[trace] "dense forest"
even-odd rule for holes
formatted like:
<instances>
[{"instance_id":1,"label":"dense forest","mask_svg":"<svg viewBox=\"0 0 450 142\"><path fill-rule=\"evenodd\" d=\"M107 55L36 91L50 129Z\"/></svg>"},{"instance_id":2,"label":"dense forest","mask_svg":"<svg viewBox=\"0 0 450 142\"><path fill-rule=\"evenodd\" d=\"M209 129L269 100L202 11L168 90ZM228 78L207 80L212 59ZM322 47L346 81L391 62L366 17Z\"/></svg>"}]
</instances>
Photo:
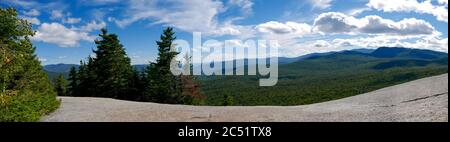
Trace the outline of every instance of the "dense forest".
<instances>
[{"instance_id":1,"label":"dense forest","mask_svg":"<svg viewBox=\"0 0 450 142\"><path fill-rule=\"evenodd\" d=\"M33 36L35 32L33 30L30 23L18 17L17 11L11 8L5 9L1 8L0 11L0 53L0 76L0 121L38 121L42 115L49 113L58 108L59 102L56 98L56 93L54 88L48 79L47 75L42 69L42 67L35 54L35 49L30 40L30 36Z\"/></svg>"},{"instance_id":2,"label":"dense forest","mask_svg":"<svg viewBox=\"0 0 450 142\"><path fill-rule=\"evenodd\" d=\"M259 87L259 78L267 78L259 76L222 76L200 77L198 79L202 84L202 90L206 97L206 105L222 105L227 104L247 106L258 105L300 105L316 103L344 98L365 93L386 87L426 77L448 73L448 54L434 51L404 48L382 47L368 54L364 53L350 51L346 51L308 58L301 61L279 65L279 79L277 85L272 87Z\"/></svg>"}]
</instances>

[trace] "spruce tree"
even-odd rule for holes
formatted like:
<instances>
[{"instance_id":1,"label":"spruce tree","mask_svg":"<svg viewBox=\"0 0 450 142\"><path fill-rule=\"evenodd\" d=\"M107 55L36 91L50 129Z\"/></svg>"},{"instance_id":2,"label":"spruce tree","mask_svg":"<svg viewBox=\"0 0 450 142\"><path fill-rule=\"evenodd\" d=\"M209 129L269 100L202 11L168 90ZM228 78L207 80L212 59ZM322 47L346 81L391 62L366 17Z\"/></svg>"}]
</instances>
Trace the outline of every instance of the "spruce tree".
<instances>
[{"instance_id":1,"label":"spruce tree","mask_svg":"<svg viewBox=\"0 0 450 142\"><path fill-rule=\"evenodd\" d=\"M155 63L150 63L145 72L147 73L146 82L147 80L145 92L144 94L146 98L156 102L167 103L181 103L181 92L182 87L180 85L181 80L179 76L175 76L171 73L170 68L170 64L172 60L178 53L171 50L173 41L177 38L174 35L173 28L168 27L164 30L162 36L161 34L160 41L156 42L158 46L158 52L159 50L158 57Z\"/></svg>"},{"instance_id":2,"label":"spruce tree","mask_svg":"<svg viewBox=\"0 0 450 142\"><path fill-rule=\"evenodd\" d=\"M91 87L95 87L93 86L91 86L89 80L87 65L82 61L80 61L80 66L78 70L77 76L79 81L77 85L77 89L75 90L76 94L74 94L74 96L83 97L93 97L93 95L94 93L88 91L89 89L87 88Z\"/></svg>"},{"instance_id":3,"label":"spruce tree","mask_svg":"<svg viewBox=\"0 0 450 142\"><path fill-rule=\"evenodd\" d=\"M75 67L72 67L69 73L69 79L68 77L69 82L68 89L68 95L73 96L77 96L78 86L79 81L78 79L78 75L77 71Z\"/></svg>"},{"instance_id":4,"label":"spruce tree","mask_svg":"<svg viewBox=\"0 0 450 142\"><path fill-rule=\"evenodd\" d=\"M101 97L124 98L128 98L126 96L129 92L129 88L130 84L129 80L132 79L133 70L131 66L131 62L118 38L117 34L109 34L106 29L102 29L100 35L99 35L101 39L95 41L97 48L94 52L96 55L96 57L92 59L92 63L88 63L88 67L89 72L87 72L88 79L94 78L95 84L89 86L95 88L95 95Z\"/></svg>"},{"instance_id":5,"label":"spruce tree","mask_svg":"<svg viewBox=\"0 0 450 142\"><path fill-rule=\"evenodd\" d=\"M127 96L122 96L125 97L121 99L131 100L140 101L145 101L142 96L142 91L144 88L144 82L141 73L135 69L134 69L132 74L132 78L129 81L129 91Z\"/></svg>"},{"instance_id":6,"label":"spruce tree","mask_svg":"<svg viewBox=\"0 0 450 142\"><path fill-rule=\"evenodd\" d=\"M55 91L56 91L58 96L66 96L68 95L67 91L68 92L67 88L68 84L67 81L61 73L54 81Z\"/></svg>"}]
</instances>

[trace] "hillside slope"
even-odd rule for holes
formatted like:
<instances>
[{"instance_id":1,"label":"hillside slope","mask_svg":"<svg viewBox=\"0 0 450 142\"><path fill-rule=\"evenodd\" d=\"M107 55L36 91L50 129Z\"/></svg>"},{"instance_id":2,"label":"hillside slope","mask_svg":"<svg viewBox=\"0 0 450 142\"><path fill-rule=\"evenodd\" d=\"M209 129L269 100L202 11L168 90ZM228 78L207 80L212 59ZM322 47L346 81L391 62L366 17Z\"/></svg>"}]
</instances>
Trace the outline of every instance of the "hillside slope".
<instances>
[{"instance_id":1,"label":"hillside slope","mask_svg":"<svg viewBox=\"0 0 450 142\"><path fill-rule=\"evenodd\" d=\"M404 121L421 121L432 122L441 121L448 122L448 74L436 76L422 79L386 88L360 95L338 100L316 104L299 106L265 106L243 107L225 107L170 105L150 103L132 102L101 98L83 98L61 97L62 103L60 109L50 115L43 118L42 121L52 122L65 121L117 121L121 122L145 121L159 122L163 121L249 121L253 122L268 121L284 121L293 122L316 121L322 122L337 121L361 121L365 122Z\"/></svg>"},{"instance_id":2,"label":"hillside slope","mask_svg":"<svg viewBox=\"0 0 450 142\"><path fill-rule=\"evenodd\" d=\"M276 85L272 87L259 87L259 79L268 77L254 76L249 75L241 76L215 76L201 77L197 78L200 83L202 92L206 97L206 104L219 106L224 104L224 96L231 96L234 100L233 105L242 106L274 105L279 106L306 105L339 99L369 92L391 86L422 78L448 73L448 54L434 51L405 48L394 48L382 47L371 53L364 53L352 51L345 51L319 56L312 57L300 61L287 64L280 64L278 68L278 81Z\"/></svg>"}]
</instances>

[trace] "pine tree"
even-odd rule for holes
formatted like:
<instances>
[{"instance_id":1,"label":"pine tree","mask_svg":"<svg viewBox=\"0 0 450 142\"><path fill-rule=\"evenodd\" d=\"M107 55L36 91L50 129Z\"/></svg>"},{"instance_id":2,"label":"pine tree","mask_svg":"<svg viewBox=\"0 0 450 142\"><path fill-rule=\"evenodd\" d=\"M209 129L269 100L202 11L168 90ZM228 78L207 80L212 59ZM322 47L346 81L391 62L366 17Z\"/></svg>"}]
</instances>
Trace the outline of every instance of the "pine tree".
<instances>
[{"instance_id":1,"label":"pine tree","mask_svg":"<svg viewBox=\"0 0 450 142\"><path fill-rule=\"evenodd\" d=\"M72 67L69 73L69 77L68 79L70 83L69 82L68 89L68 95L73 96L78 96L77 94L78 88L79 78L78 80L78 75L77 71L75 67Z\"/></svg>"},{"instance_id":2,"label":"pine tree","mask_svg":"<svg viewBox=\"0 0 450 142\"><path fill-rule=\"evenodd\" d=\"M182 88L180 85L181 80L180 80L179 76L175 76L171 73L170 68L170 64L172 60L178 53L171 51L172 43L176 38L174 35L173 28L168 27L164 31L160 38L160 41L157 41L158 49L159 53L156 63L150 63L145 72L147 76L146 79L147 82L145 92L144 94L146 98L156 102L169 103L181 103L181 96Z\"/></svg>"},{"instance_id":3,"label":"pine tree","mask_svg":"<svg viewBox=\"0 0 450 142\"><path fill-rule=\"evenodd\" d=\"M55 90L56 91L58 96L67 96L68 94L67 85L68 85L67 81L62 74L60 75L56 78L54 82Z\"/></svg>"}]
</instances>

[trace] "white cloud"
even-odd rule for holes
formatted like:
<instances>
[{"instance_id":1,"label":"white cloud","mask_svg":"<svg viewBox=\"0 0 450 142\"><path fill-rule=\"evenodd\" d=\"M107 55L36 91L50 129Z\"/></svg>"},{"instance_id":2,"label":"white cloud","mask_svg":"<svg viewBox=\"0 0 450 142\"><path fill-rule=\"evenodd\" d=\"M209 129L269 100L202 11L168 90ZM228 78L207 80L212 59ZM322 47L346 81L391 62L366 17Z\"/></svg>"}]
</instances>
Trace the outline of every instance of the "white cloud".
<instances>
[{"instance_id":1,"label":"white cloud","mask_svg":"<svg viewBox=\"0 0 450 142\"><path fill-rule=\"evenodd\" d=\"M215 36L230 35L236 38L245 39L255 37L255 34L256 32L253 25L236 25L232 23L225 23L218 27L216 28L218 29L212 30L214 31L208 34Z\"/></svg>"},{"instance_id":2,"label":"white cloud","mask_svg":"<svg viewBox=\"0 0 450 142\"><path fill-rule=\"evenodd\" d=\"M256 29L260 32L264 33L279 34L291 34L302 35L311 33L311 26L305 23L301 23L291 22L282 23L274 21L269 21L271 22L264 23L257 26L256 25Z\"/></svg>"},{"instance_id":3,"label":"white cloud","mask_svg":"<svg viewBox=\"0 0 450 142\"><path fill-rule=\"evenodd\" d=\"M115 22L119 27L125 27L138 21L151 21L150 25L159 24L166 26L172 26L186 32L201 32L205 35L211 35L215 36L230 35L242 34L244 30L248 30L246 26L242 26L233 24L233 21L242 19L244 17L226 17L224 22L218 21L218 15L226 11L230 6L236 6L242 9L243 16L246 16L252 12L253 1L249 0L232 0L225 4L221 1L213 0L172 0L168 1L160 0L149 1L141 0L130 0L123 18L110 18L110 20Z\"/></svg>"},{"instance_id":4,"label":"white cloud","mask_svg":"<svg viewBox=\"0 0 450 142\"><path fill-rule=\"evenodd\" d=\"M25 11L24 14L24 15L33 17L41 15L40 14L40 12L38 10L34 9L33 9L29 11Z\"/></svg>"},{"instance_id":5,"label":"white cloud","mask_svg":"<svg viewBox=\"0 0 450 142\"><path fill-rule=\"evenodd\" d=\"M428 35L439 34L431 24L423 20L419 20L414 18L404 19L397 22L374 15L367 16L359 19L355 18L356 17L346 15L342 13L332 12L324 13L320 15L315 19L314 26L314 30L325 34L329 33L334 34L375 34L390 35L407 36Z\"/></svg>"},{"instance_id":6,"label":"white cloud","mask_svg":"<svg viewBox=\"0 0 450 142\"><path fill-rule=\"evenodd\" d=\"M368 6L375 9L384 11L385 12L414 12L424 14L429 14L433 15L440 21L448 22L448 0L440 0L437 2L441 5L433 5L431 0L426 0L422 2L420 2L416 0L370 0L368 4L366 5Z\"/></svg>"},{"instance_id":7,"label":"white cloud","mask_svg":"<svg viewBox=\"0 0 450 142\"><path fill-rule=\"evenodd\" d=\"M320 9L326 9L331 7L332 5L333 0L309 0L309 1L311 4L313 8Z\"/></svg>"},{"instance_id":8,"label":"white cloud","mask_svg":"<svg viewBox=\"0 0 450 142\"><path fill-rule=\"evenodd\" d=\"M332 45L330 43L324 40L316 40L314 44L313 45L314 47L321 48L325 47L329 47Z\"/></svg>"},{"instance_id":9,"label":"white cloud","mask_svg":"<svg viewBox=\"0 0 450 142\"><path fill-rule=\"evenodd\" d=\"M448 52L448 38L442 37L442 33L438 32L431 24L423 20L412 18L406 18L402 20L396 21L385 19L379 16L371 15L359 18L341 13L335 12L323 13L317 16L312 26L302 23L288 22L284 23L273 21L257 25L254 29L259 32L258 36L263 39L274 39L279 41L281 47L279 52L281 56L294 57L312 53L317 53L335 51L348 50L358 48L376 48L385 46L392 47L402 47L426 49ZM291 25L303 25L302 28L295 28ZM338 38L333 37L337 35L343 35ZM304 30L293 30L295 29L302 29ZM303 31L301 32L294 32L296 31Z\"/></svg>"},{"instance_id":10,"label":"white cloud","mask_svg":"<svg viewBox=\"0 0 450 142\"><path fill-rule=\"evenodd\" d=\"M108 14L113 14L111 13L116 12L117 8L113 7L107 7L103 8L99 8L90 10L89 13L91 13L91 17L95 19L95 20L102 21L106 18Z\"/></svg>"},{"instance_id":11,"label":"white cloud","mask_svg":"<svg viewBox=\"0 0 450 142\"><path fill-rule=\"evenodd\" d=\"M252 8L254 4L252 1L253 0L231 0L229 1L231 5L235 5L240 7L246 16L247 15L248 15L252 13Z\"/></svg>"},{"instance_id":12,"label":"white cloud","mask_svg":"<svg viewBox=\"0 0 450 142\"><path fill-rule=\"evenodd\" d=\"M352 9L346 12L346 14L353 16L356 16L364 12L369 11L372 9L370 8L364 7L366 8L358 8Z\"/></svg>"},{"instance_id":13,"label":"white cloud","mask_svg":"<svg viewBox=\"0 0 450 142\"><path fill-rule=\"evenodd\" d=\"M448 38L442 38L434 36L411 37L385 36L376 35L372 36L363 37L359 36L354 36L347 38L342 38L323 40L308 40L300 42L295 42L281 45L283 48L280 49L280 55L290 57L296 57L312 53L320 53L333 51L352 50L350 49L364 48L375 49L381 47L403 47L421 49L436 50L434 51L448 52Z\"/></svg>"},{"instance_id":14,"label":"white cloud","mask_svg":"<svg viewBox=\"0 0 450 142\"><path fill-rule=\"evenodd\" d=\"M395 22L391 20L380 18L382 17L376 16L367 16L362 19L362 21L366 24L358 29L361 33L376 34L402 35L431 35L436 33L436 31L434 27L429 23L423 20L419 20L414 18L404 19L398 22Z\"/></svg>"},{"instance_id":15,"label":"white cloud","mask_svg":"<svg viewBox=\"0 0 450 142\"><path fill-rule=\"evenodd\" d=\"M99 30L106 27L106 23L105 22L101 22L93 21L89 23L84 26L83 26L79 29L82 31L90 32L94 30Z\"/></svg>"},{"instance_id":16,"label":"white cloud","mask_svg":"<svg viewBox=\"0 0 450 142\"><path fill-rule=\"evenodd\" d=\"M215 34L220 35L238 35L243 33L239 32L241 31L237 29L232 27L221 27L223 28L218 28L220 29L216 30Z\"/></svg>"},{"instance_id":17,"label":"white cloud","mask_svg":"<svg viewBox=\"0 0 450 142\"><path fill-rule=\"evenodd\" d=\"M59 19L64 17L64 16L61 10L53 10L51 11L51 15L50 19Z\"/></svg>"},{"instance_id":18,"label":"white cloud","mask_svg":"<svg viewBox=\"0 0 450 142\"><path fill-rule=\"evenodd\" d=\"M407 37L405 38L393 36L373 36L369 37L360 37L344 39L335 39L329 43L338 46L346 47L367 48L376 48L385 46L388 47L404 47L422 49L426 49L439 51L444 52L448 52L448 38L443 38L434 36L412 37Z\"/></svg>"},{"instance_id":19,"label":"white cloud","mask_svg":"<svg viewBox=\"0 0 450 142\"><path fill-rule=\"evenodd\" d=\"M33 1L19 0L8 0L4 1L0 1L3 2L19 6L28 8L31 7L35 7L33 6L37 5L37 3Z\"/></svg>"},{"instance_id":20,"label":"white cloud","mask_svg":"<svg viewBox=\"0 0 450 142\"><path fill-rule=\"evenodd\" d=\"M92 42L95 38L95 37L89 35L88 33L75 30L76 29L71 29L67 28L63 25L58 23L43 23L37 30L36 34L32 39L36 41L39 41L58 45L62 47L73 47L78 45L80 41L88 41Z\"/></svg>"},{"instance_id":21,"label":"white cloud","mask_svg":"<svg viewBox=\"0 0 450 142\"><path fill-rule=\"evenodd\" d=\"M89 33L95 30L98 30L105 27L107 23L103 22L92 21L92 22L86 24L86 25L79 27L74 27L68 28L65 26L59 23L42 23L37 30L36 34L32 39L36 41L47 42L45 43L55 44L62 47L73 47L78 46L81 41L93 42L95 40L95 36L90 35Z\"/></svg>"},{"instance_id":22,"label":"white cloud","mask_svg":"<svg viewBox=\"0 0 450 142\"><path fill-rule=\"evenodd\" d=\"M131 0L129 9L126 17L130 17L122 20L117 20L116 22L120 27L124 27L130 24L140 20L149 20L156 21L152 24L165 24L176 27L184 31L189 31L210 32L216 28L217 24L216 16L220 11L223 7L222 3L218 1L206 0L191 0L187 1L183 0L175 0L164 2L168 5L166 7L162 7L159 5L163 2L161 0L151 1L135 0Z\"/></svg>"},{"instance_id":23,"label":"white cloud","mask_svg":"<svg viewBox=\"0 0 450 142\"><path fill-rule=\"evenodd\" d=\"M321 14L315 19L314 24L314 30L317 31L325 33L352 33L356 28L357 30L358 26L359 20L351 16L346 15L342 13L333 12L329 12L327 13L323 13Z\"/></svg>"},{"instance_id":24,"label":"white cloud","mask_svg":"<svg viewBox=\"0 0 450 142\"><path fill-rule=\"evenodd\" d=\"M36 25L40 25L40 23L41 23L39 19L35 17L20 17L25 20L26 20L30 23Z\"/></svg>"},{"instance_id":25,"label":"white cloud","mask_svg":"<svg viewBox=\"0 0 450 142\"><path fill-rule=\"evenodd\" d=\"M116 19L113 17L108 17L107 20L109 22L114 22Z\"/></svg>"},{"instance_id":26,"label":"white cloud","mask_svg":"<svg viewBox=\"0 0 450 142\"><path fill-rule=\"evenodd\" d=\"M47 62L49 60L47 59L42 57L38 57L38 60L41 62Z\"/></svg>"},{"instance_id":27,"label":"white cloud","mask_svg":"<svg viewBox=\"0 0 450 142\"><path fill-rule=\"evenodd\" d=\"M81 22L82 19L81 18L77 18L69 17L70 18L63 19L63 23L74 24Z\"/></svg>"}]
</instances>

